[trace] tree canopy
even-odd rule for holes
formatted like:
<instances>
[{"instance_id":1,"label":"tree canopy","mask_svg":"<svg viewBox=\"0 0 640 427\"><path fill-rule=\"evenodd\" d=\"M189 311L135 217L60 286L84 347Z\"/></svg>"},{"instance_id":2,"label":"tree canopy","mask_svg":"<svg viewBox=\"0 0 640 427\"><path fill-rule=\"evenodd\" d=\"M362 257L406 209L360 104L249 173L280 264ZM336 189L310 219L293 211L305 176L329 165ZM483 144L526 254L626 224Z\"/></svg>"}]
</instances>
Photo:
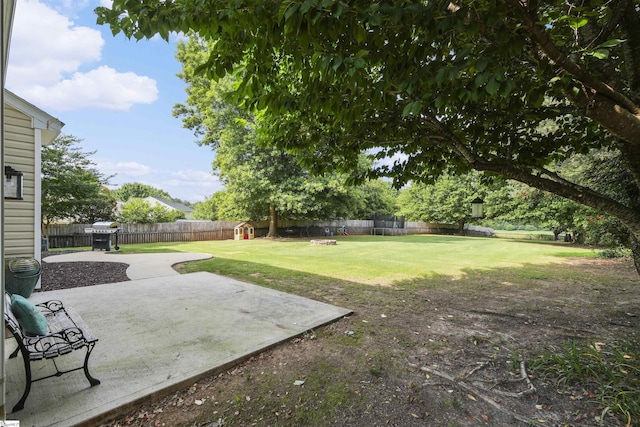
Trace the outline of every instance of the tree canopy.
<instances>
[{"instance_id":1,"label":"tree canopy","mask_svg":"<svg viewBox=\"0 0 640 427\"><path fill-rule=\"evenodd\" d=\"M174 115L182 119L185 127L194 131L200 145L210 146L215 152L214 169L225 185L225 201L219 203L217 216L248 220L269 219L271 224L268 236L276 236L278 219L325 219L343 218L364 213L368 208L383 207L386 202L383 186L370 184L367 188L347 185L348 177L345 173L312 176L307 169L301 166L298 157L281 148L262 144L259 139L266 125L263 113L246 111L224 97L237 82L231 75L215 82L194 72L202 60L208 57L214 46L192 34L186 43L179 43L177 57L184 67L179 75L188 85L186 90L188 95L186 104L177 104L174 108Z\"/></svg>"},{"instance_id":2,"label":"tree canopy","mask_svg":"<svg viewBox=\"0 0 640 427\"><path fill-rule=\"evenodd\" d=\"M166 39L171 32L195 32L216 45L197 70L215 80L232 73L238 81L231 94L243 107L262 110L266 116L264 138L277 147L289 149L317 170L351 169L363 150L376 159L395 158L393 163L377 162L369 175L391 175L398 185L412 180L429 183L444 172L464 172L473 169L495 173L581 203L620 219L632 233L636 268L640 269L640 97L640 8L633 0L594 1L578 6L563 1L537 2L515 0L481 1L379 1L287 0L268 2L260 0L197 2L182 0L162 2L115 0L110 8L97 8L98 22L110 25L113 32L140 39L158 34ZM559 161L603 147L621 153L616 175L627 174L626 194L610 195L594 186L577 184L556 167Z\"/></svg>"},{"instance_id":3,"label":"tree canopy","mask_svg":"<svg viewBox=\"0 0 640 427\"><path fill-rule=\"evenodd\" d=\"M169 200L173 200L171 196L165 191L146 184L144 184L137 182L131 183L124 183L117 189L113 191L115 197L119 200L125 202L132 198L143 198L153 196Z\"/></svg>"},{"instance_id":4,"label":"tree canopy","mask_svg":"<svg viewBox=\"0 0 640 427\"><path fill-rule=\"evenodd\" d=\"M486 198L490 186L481 183L480 175L476 173L461 175L444 175L440 177L432 184L417 183L401 191L398 200L398 213L410 221L420 221L445 223L456 222L459 226L459 232L463 232L465 223L471 219L471 202L477 197Z\"/></svg>"},{"instance_id":5,"label":"tree canopy","mask_svg":"<svg viewBox=\"0 0 640 427\"><path fill-rule=\"evenodd\" d=\"M160 205L156 205L152 206L148 201L140 198L131 198L121 206L118 216L118 220L123 223L133 223L148 224L174 222L179 219L185 219L185 213L178 210L172 210Z\"/></svg>"},{"instance_id":6,"label":"tree canopy","mask_svg":"<svg viewBox=\"0 0 640 427\"><path fill-rule=\"evenodd\" d=\"M41 149L41 170L42 174L41 195L42 206L41 211L43 227L46 236L48 225L56 221L67 220L90 223L102 220L109 220L113 218L116 203L106 186L109 182L109 178L96 169L95 164L88 158L95 152L83 152L79 145L82 140L72 135L61 135L50 144Z\"/></svg>"}]
</instances>

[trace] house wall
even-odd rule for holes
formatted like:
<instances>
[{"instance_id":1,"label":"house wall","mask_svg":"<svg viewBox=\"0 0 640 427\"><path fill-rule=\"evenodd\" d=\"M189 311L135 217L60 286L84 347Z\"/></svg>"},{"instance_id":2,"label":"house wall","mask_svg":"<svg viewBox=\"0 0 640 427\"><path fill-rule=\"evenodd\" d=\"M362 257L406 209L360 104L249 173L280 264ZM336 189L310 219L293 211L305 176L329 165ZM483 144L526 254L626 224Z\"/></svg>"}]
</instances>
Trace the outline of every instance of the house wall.
<instances>
[{"instance_id":1,"label":"house wall","mask_svg":"<svg viewBox=\"0 0 640 427\"><path fill-rule=\"evenodd\" d=\"M36 172L40 170L39 157L41 143L39 130L33 128L32 118L28 116L9 105L5 105L5 137L4 164L23 172L23 200L17 200L5 199L4 224L4 243L5 257L31 257L40 258L40 251L35 242L40 236L40 228L38 223L36 229L36 202L35 198L36 190Z\"/></svg>"}]
</instances>

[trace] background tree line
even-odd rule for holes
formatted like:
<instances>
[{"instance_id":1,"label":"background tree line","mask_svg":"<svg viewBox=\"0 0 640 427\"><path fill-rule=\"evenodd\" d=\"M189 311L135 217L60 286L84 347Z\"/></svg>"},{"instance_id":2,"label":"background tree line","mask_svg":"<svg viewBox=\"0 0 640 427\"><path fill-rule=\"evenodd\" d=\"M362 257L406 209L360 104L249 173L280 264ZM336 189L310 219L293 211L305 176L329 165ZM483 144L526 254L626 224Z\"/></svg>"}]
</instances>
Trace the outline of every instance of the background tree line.
<instances>
[{"instance_id":1,"label":"background tree line","mask_svg":"<svg viewBox=\"0 0 640 427\"><path fill-rule=\"evenodd\" d=\"M271 152L263 153L253 140L231 144L227 147L220 146L216 154L221 158L214 163L219 166L228 188L210 195L205 201L192 204L172 197L166 191L139 183L126 183L114 190L107 189L110 178L100 173L88 157L94 153L81 151L79 138L64 134L42 150L42 210L43 226L59 221L90 223L103 220L115 220L126 223L149 223L172 222L185 217L183 213L152 205L141 199L151 196L178 202L194 207L192 219L249 221L270 219L270 204L278 206L280 219L305 220L372 219L374 215L400 215L411 221L417 221L464 224L469 221L498 229L522 229L577 233L581 243L615 247L629 245L623 224L615 218L547 192L540 191L520 183L477 172L460 175L443 175L432 184L414 182L399 190L393 189L391 181L379 179L358 183L350 182L348 176L310 177L303 168L296 164L293 156ZM591 181L602 187L602 191L616 191L616 184L609 175L616 162L615 152L602 151L574 157L558 165L578 181ZM470 203L476 196L485 199L486 215L483 220L470 219ZM249 167L237 158L237 153L258 158L263 161L273 155L279 156L272 166L267 160L265 171L258 161ZM287 176L286 190L270 194L270 175L279 170L282 174L277 183L282 186ZM365 170L367 160L363 157L361 161Z\"/></svg>"}]
</instances>

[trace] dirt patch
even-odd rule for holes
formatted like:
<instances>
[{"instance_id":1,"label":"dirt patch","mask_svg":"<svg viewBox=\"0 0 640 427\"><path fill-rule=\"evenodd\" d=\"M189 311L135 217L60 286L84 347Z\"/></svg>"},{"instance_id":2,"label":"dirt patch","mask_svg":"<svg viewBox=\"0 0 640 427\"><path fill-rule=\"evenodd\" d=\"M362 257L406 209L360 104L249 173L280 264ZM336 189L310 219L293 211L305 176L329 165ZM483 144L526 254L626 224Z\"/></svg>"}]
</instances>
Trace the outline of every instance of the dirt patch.
<instances>
[{"instance_id":1,"label":"dirt patch","mask_svg":"<svg viewBox=\"0 0 640 427\"><path fill-rule=\"evenodd\" d=\"M546 349L557 348L569 339L580 342L597 341L606 346L623 337L636 337L640 321L640 282L630 260L569 260L560 266L469 272L463 278L431 277L384 288L312 277L302 278L295 283L281 283L258 271L252 278L255 282L354 310L355 314L271 349L222 374L206 378L188 388L140 407L107 425L112 426L416 426L501 426L524 425L566 426L617 426L625 423L607 414L601 419L603 408L593 400L594 390L584 386L559 390L555 384L533 374L528 365ZM65 283L87 283L87 263L68 263L64 271ZM51 264L43 271L43 284L48 282Z\"/></svg>"}]
</instances>

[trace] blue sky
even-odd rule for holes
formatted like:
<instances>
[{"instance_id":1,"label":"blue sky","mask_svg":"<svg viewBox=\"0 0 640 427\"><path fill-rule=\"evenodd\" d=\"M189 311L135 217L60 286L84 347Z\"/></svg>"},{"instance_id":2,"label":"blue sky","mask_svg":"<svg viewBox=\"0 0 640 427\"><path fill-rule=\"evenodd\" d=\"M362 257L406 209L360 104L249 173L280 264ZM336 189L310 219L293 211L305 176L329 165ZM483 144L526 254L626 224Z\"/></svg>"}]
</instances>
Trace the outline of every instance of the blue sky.
<instances>
[{"instance_id":1,"label":"blue sky","mask_svg":"<svg viewBox=\"0 0 640 427\"><path fill-rule=\"evenodd\" d=\"M126 182L140 182L165 190L173 197L194 202L203 200L223 187L211 172L214 154L209 147L198 147L191 131L182 128L181 120L171 116L172 105L186 101L185 84L176 75L181 67L174 57L176 41L168 43L160 39L135 41L112 35L109 28L97 25L93 9L101 3L97 0L18 0L11 42L7 82L8 89L65 123L63 132L81 138L83 151L98 151L91 158L100 170L107 175L118 174L111 180L114 188Z\"/></svg>"}]
</instances>

